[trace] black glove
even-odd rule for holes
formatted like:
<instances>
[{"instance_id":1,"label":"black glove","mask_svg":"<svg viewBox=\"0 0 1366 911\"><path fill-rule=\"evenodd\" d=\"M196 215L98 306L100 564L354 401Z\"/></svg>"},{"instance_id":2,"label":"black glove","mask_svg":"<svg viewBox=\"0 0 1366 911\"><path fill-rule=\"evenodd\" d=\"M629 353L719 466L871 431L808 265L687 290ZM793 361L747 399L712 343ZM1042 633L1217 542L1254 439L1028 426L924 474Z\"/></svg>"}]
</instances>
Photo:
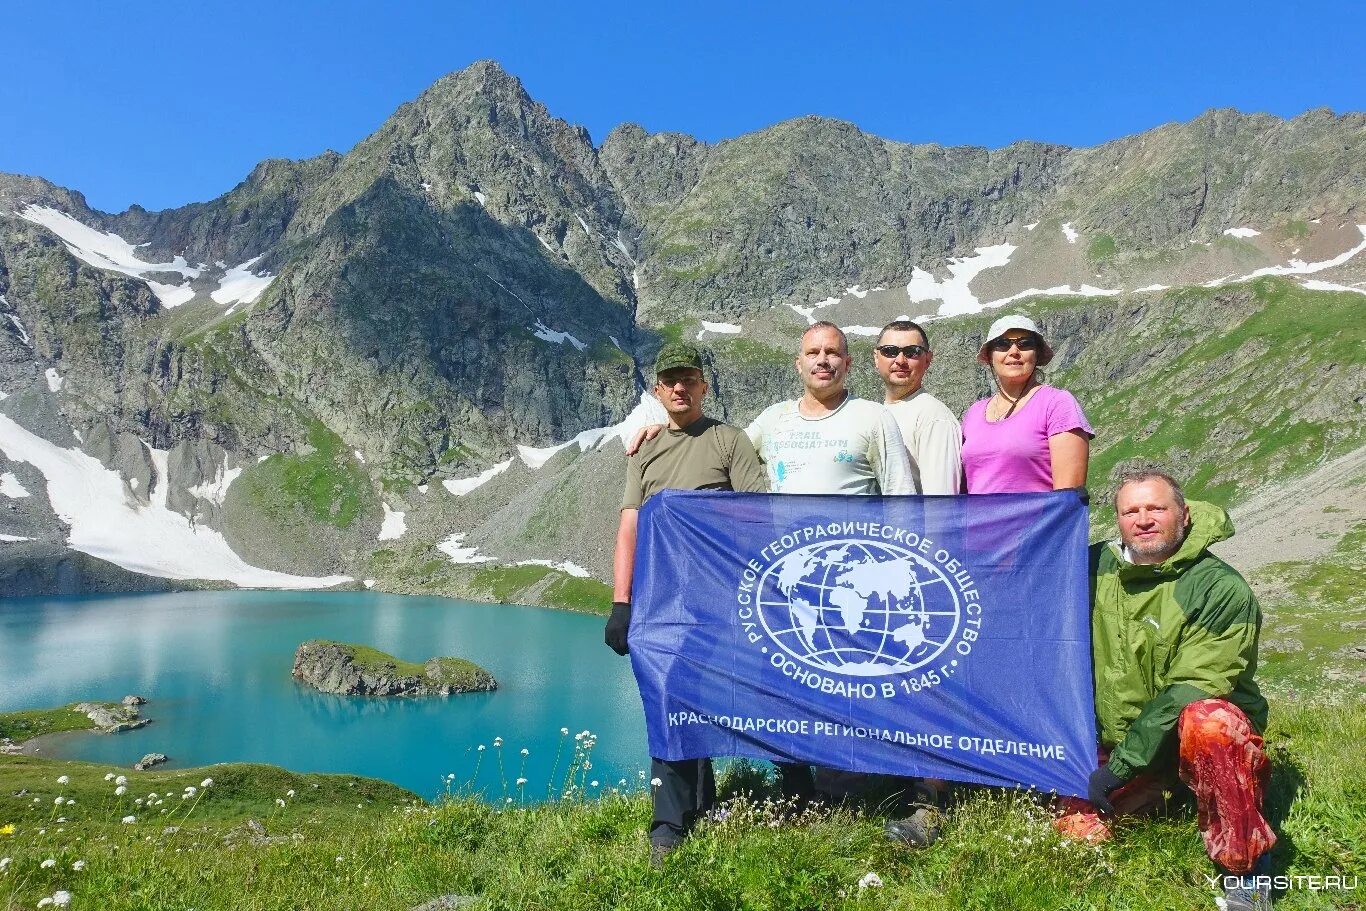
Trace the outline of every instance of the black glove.
<instances>
[{"instance_id":1,"label":"black glove","mask_svg":"<svg viewBox=\"0 0 1366 911\"><path fill-rule=\"evenodd\" d=\"M604 642L619 655L624 656L628 654L628 633L631 615L631 604L627 602L613 602L611 614L605 626L604 635Z\"/></svg>"},{"instance_id":2,"label":"black glove","mask_svg":"<svg viewBox=\"0 0 1366 911\"><path fill-rule=\"evenodd\" d=\"M1109 794L1119 787L1125 784L1125 780L1116 775L1107 765L1103 765L1090 774L1088 785L1088 800L1102 813L1108 815L1114 813L1114 808L1109 799Z\"/></svg>"}]
</instances>

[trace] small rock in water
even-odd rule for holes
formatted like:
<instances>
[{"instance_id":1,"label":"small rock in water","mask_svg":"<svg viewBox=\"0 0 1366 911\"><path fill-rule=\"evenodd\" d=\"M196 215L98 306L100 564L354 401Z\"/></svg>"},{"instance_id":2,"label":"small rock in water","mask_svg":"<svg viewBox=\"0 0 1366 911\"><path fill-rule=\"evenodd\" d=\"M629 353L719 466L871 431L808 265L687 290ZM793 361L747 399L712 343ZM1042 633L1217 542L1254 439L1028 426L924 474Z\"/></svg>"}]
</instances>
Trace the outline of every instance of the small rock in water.
<instances>
[{"instance_id":1,"label":"small rock in water","mask_svg":"<svg viewBox=\"0 0 1366 911\"><path fill-rule=\"evenodd\" d=\"M147 704L148 700L144 697L130 694L123 697L122 704L127 707L132 707Z\"/></svg>"},{"instance_id":2,"label":"small rock in water","mask_svg":"<svg viewBox=\"0 0 1366 911\"><path fill-rule=\"evenodd\" d=\"M149 720L139 718L137 706L108 705L97 703L78 703L73 710L86 715L100 731L107 733L116 733L141 727L147 724Z\"/></svg>"},{"instance_id":3,"label":"small rock in water","mask_svg":"<svg viewBox=\"0 0 1366 911\"><path fill-rule=\"evenodd\" d=\"M132 766L135 771L144 771L156 765L164 763L168 761L168 757L162 753L148 753Z\"/></svg>"}]
</instances>

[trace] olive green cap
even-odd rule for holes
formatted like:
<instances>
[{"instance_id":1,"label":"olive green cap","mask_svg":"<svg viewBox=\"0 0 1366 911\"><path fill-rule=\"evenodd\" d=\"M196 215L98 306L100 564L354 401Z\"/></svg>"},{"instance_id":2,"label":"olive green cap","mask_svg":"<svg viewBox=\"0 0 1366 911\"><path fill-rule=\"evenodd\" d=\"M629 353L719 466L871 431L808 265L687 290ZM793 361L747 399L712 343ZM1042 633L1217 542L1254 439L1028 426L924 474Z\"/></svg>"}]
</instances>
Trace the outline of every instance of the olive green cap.
<instances>
[{"instance_id":1,"label":"olive green cap","mask_svg":"<svg viewBox=\"0 0 1366 911\"><path fill-rule=\"evenodd\" d=\"M669 370L681 368L693 368L701 370L703 366L700 352L693 346L682 343L671 343L666 345L660 350L655 363L655 374L659 375Z\"/></svg>"}]
</instances>

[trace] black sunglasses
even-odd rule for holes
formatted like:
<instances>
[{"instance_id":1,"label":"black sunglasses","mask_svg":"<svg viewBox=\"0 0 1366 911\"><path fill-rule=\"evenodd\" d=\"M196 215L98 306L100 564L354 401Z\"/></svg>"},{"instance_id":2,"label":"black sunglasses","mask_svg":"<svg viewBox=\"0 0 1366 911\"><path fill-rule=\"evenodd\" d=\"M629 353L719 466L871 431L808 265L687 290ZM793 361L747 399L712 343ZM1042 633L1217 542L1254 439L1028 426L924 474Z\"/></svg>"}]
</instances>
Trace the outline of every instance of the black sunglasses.
<instances>
[{"instance_id":1,"label":"black sunglasses","mask_svg":"<svg viewBox=\"0 0 1366 911\"><path fill-rule=\"evenodd\" d=\"M1008 352L1012 346L1017 347L1021 351L1033 351L1039 349L1039 341L1033 334L1017 339L1013 339L1002 336L991 341L988 346L995 352Z\"/></svg>"},{"instance_id":2,"label":"black sunglasses","mask_svg":"<svg viewBox=\"0 0 1366 911\"><path fill-rule=\"evenodd\" d=\"M894 358L901 354L912 360L918 359L929 350L925 347L917 344L898 346L889 344L877 346L875 350L883 356L890 359Z\"/></svg>"}]
</instances>

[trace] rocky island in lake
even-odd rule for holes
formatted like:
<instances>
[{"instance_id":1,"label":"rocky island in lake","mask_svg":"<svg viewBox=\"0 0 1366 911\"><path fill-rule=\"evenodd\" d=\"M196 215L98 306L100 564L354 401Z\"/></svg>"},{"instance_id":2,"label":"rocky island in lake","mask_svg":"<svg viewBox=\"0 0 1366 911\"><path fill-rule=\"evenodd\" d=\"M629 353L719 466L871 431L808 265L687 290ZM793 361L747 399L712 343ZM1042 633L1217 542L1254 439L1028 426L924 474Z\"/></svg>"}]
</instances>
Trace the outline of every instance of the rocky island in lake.
<instances>
[{"instance_id":1,"label":"rocky island in lake","mask_svg":"<svg viewBox=\"0 0 1366 911\"><path fill-rule=\"evenodd\" d=\"M431 696L496 690L498 683L489 672L468 660L452 657L434 657L423 663L407 662L367 646L321 640L311 640L301 644L296 651L292 674L294 678L323 692L345 695L376 696Z\"/></svg>"}]
</instances>

